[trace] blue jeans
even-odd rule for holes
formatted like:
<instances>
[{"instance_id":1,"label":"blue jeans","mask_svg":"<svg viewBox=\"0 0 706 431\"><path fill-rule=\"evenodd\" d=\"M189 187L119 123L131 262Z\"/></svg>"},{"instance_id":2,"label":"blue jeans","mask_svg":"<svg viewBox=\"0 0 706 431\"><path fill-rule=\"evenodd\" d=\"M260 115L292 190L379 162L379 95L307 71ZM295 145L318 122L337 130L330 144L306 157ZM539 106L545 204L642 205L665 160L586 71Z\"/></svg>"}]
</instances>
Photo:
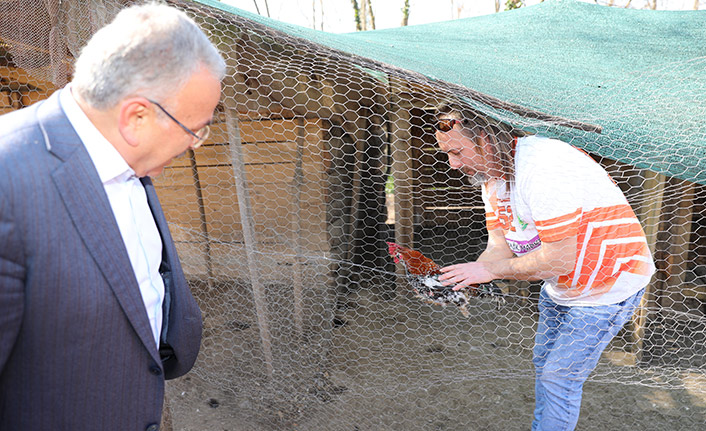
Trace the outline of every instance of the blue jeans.
<instances>
[{"instance_id":1,"label":"blue jeans","mask_svg":"<svg viewBox=\"0 0 706 431\"><path fill-rule=\"evenodd\" d=\"M539 319L535 341L533 361L536 373L535 392L535 407L532 431L566 431L574 429L578 420L584 382L596 366L604 349L632 315L639 304L644 293L644 289L620 303L602 306L581 306L573 307L557 305L542 289L539 302Z\"/></svg>"}]
</instances>

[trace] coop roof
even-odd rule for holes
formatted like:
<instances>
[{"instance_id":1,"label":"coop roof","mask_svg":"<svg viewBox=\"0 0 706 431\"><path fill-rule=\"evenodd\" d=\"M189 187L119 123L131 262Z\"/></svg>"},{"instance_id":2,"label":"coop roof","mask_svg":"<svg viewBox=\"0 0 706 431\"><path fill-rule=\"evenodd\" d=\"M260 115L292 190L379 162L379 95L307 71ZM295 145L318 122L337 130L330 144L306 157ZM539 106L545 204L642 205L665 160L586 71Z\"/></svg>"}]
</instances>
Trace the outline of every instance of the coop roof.
<instances>
[{"instance_id":1,"label":"coop roof","mask_svg":"<svg viewBox=\"0 0 706 431\"><path fill-rule=\"evenodd\" d=\"M347 34L332 34L276 21L210 0L198 0L204 4L215 7L309 42L425 77L431 80L466 88L506 102L551 115L599 126L601 133L571 128L539 125L518 115L486 106L486 112L530 128L535 128L560 137L599 155L692 181L706 182L706 11L657 11L614 8L570 0L553 0L508 12L438 23Z\"/></svg>"}]
</instances>

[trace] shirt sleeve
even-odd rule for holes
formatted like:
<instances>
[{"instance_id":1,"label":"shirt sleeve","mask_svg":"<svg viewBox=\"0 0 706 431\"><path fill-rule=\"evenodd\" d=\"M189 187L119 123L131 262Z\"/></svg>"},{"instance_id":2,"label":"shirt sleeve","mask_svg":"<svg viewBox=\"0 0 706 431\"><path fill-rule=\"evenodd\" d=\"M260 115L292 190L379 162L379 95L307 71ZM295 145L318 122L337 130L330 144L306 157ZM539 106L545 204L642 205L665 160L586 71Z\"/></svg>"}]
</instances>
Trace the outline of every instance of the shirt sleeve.
<instances>
[{"instance_id":1,"label":"shirt sleeve","mask_svg":"<svg viewBox=\"0 0 706 431\"><path fill-rule=\"evenodd\" d=\"M493 201L497 202L497 196L494 200L488 193L488 190L486 184L482 184L482 198L484 205L486 223L486 227L488 231L490 231L501 228L501 225L498 218L496 209L498 205L493 206Z\"/></svg>"},{"instance_id":2,"label":"shirt sleeve","mask_svg":"<svg viewBox=\"0 0 706 431\"><path fill-rule=\"evenodd\" d=\"M532 162L517 183L518 191L528 205L542 242L555 242L578 234L583 208L583 196L587 191L587 184L591 178L584 173L583 166L586 161L579 159L585 156L572 148L567 148L559 154L544 154L544 157L534 157Z\"/></svg>"}]
</instances>

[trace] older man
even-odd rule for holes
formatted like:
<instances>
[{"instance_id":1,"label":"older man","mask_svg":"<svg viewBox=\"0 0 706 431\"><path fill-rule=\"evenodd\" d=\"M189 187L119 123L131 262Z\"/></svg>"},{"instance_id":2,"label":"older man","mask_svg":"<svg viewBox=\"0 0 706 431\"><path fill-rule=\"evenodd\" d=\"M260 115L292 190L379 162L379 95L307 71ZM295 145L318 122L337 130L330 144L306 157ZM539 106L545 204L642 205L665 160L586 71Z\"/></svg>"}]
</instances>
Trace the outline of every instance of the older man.
<instances>
[{"instance_id":1,"label":"older man","mask_svg":"<svg viewBox=\"0 0 706 431\"><path fill-rule=\"evenodd\" d=\"M193 365L200 347L201 314L186 282L166 222L149 176L157 174L175 157L203 143L219 99L225 65L221 55L195 23L181 11L163 5L149 4L122 10L115 19L92 37L77 60L73 82L43 102L0 117L0 430L157 430L160 425L165 380L186 374Z\"/></svg>"},{"instance_id":2,"label":"older man","mask_svg":"<svg viewBox=\"0 0 706 431\"><path fill-rule=\"evenodd\" d=\"M561 141L524 133L459 105L445 105L440 108L436 134L440 148L448 154L450 167L461 170L481 183L489 237L486 249L476 261L444 267L440 279L448 283L458 283L457 288L498 279L529 280L544 280L539 301L539 318L534 351L534 363L536 371L536 403L532 430L573 430L579 417L583 383L596 365L602 352L635 310L654 271L654 265L642 228L621 191L600 165L583 152Z\"/></svg>"}]
</instances>

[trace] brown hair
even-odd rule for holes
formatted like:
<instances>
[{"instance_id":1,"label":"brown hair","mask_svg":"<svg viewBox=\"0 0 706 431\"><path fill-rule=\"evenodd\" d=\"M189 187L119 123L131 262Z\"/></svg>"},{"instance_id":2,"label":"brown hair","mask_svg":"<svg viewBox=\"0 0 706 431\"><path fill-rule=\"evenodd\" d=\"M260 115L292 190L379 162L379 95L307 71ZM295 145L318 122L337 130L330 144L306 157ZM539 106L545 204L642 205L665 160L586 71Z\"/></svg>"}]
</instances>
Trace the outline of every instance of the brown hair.
<instances>
[{"instance_id":1,"label":"brown hair","mask_svg":"<svg viewBox=\"0 0 706 431\"><path fill-rule=\"evenodd\" d=\"M506 123L494 119L474 109L456 102L447 102L437 107L437 119L455 119L460 121L462 125L461 133L470 140L477 144L480 153L487 157L479 143L478 139L482 130L487 135L489 142L494 150L494 156L500 165L505 178L509 182L514 180L514 149L515 139L526 135L525 132Z\"/></svg>"}]
</instances>

